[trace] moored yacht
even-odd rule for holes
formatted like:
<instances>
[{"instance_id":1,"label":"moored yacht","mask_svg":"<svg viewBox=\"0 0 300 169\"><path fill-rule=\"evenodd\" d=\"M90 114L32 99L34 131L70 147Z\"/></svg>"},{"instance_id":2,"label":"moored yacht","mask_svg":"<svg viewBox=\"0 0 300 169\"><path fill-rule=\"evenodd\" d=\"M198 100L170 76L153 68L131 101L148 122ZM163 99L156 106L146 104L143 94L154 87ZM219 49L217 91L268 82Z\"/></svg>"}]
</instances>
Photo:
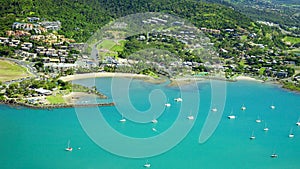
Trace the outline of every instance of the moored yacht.
<instances>
[{"instance_id":1,"label":"moored yacht","mask_svg":"<svg viewBox=\"0 0 300 169\"><path fill-rule=\"evenodd\" d=\"M177 102L182 102L184 100L181 98L175 98L174 100Z\"/></svg>"},{"instance_id":2,"label":"moored yacht","mask_svg":"<svg viewBox=\"0 0 300 169\"><path fill-rule=\"evenodd\" d=\"M293 129L291 127L290 132L288 137L290 138L294 138Z\"/></svg>"},{"instance_id":3,"label":"moored yacht","mask_svg":"<svg viewBox=\"0 0 300 169\"><path fill-rule=\"evenodd\" d=\"M246 110L246 107L244 105L242 105L241 110L244 110L242 111Z\"/></svg>"},{"instance_id":4,"label":"moored yacht","mask_svg":"<svg viewBox=\"0 0 300 169\"><path fill-rule=\"evenodd\" d=\"M151 166L150 162L149 164L147 160L146 164L144 164L145 169L146 168L150 168Z\"/></svg>"},{"instance_id":5,"label":"moored yacht","mask_svg":"<svg viewBox=\"0 0 300 169\"><path fill-rule=\"evenodd\" d=\"M263 130L265 131L269 131L269 127L268 129L266 122L265 125L265 126Z\"/></svg>"},{"instance_id":6,"label":"moored yacht","mask_svg":"<svg viewBox=\"0 0 300 169\"><path fill-rule=\"evenodd\" d=\"M234 116L232 111L229 116L226 117L229 119L235 119L236 118L235 114Z\"/></svg>"},{"instance_id":7,"label":"moored yacht","mask_svg":"<svg viewBox=\"0 0 300 169\"><path fill-rule=\"evenodd\" d=\"M70 152L74 149L71 147L70 146L70 140L68 140L68 144L66 149L65 147L65 150Z\"/></svg>"},{"instance_id":8,"label":"moored yacht","mask_svg":"<svg viewBox=\"0 0 300 169\"><path fill-rule=\"evenodd\" d=\"M254 131L252 131L252 133L250 137L250 140L253 140L257 137L254 136Z\"/></svg>"},{"instance_id":9,"label":"moored yacht","mask_svg":"<svg viewBox=\"0 0 300 169\"><path fill-rule=\"evenodd\" d=\"M127 119L123 118L118 121L122 122L126 122L126 120Z\"/></svg>"},{"instance_id":10,"label":"moored yacht","mask_svg":"<svg viewBox=\"0 0 300 169\"><path fill-rule=\"evenodd\" d=\"M194 115L193 117L192 112L190 112L189 116L186 118L189 120L194 120Z\"/></svg>"},{"instance_id":11,"label":"moored yacht","mask_svg":"<svg viewBox=\"0 0 300 169\"><path fill-rule=\"evenodd\" d=\"M194 116L190 115L187 117L189 120L194 120Z\"/></svg>"},{"instance_id":12,"label":"moored yacht","mask_svg":"<svg viewBox=\"0 0 300 169\"><path fill-rule=\"evenodd\" d=\"M237 117L234 115L230 115L229 114L228 119L235 119Z\"/></svg>"},{"instance_id":13,"label":"moored yacht","mask_svg":"<svg viewBox=\"0 0 300 169\"><path fill-rule=\"evenodd\" d=\"M170 103L166 103L165 105L166 107L170 107L172 105Z\"/></svg>"},{"instance_id":14,"label":"moored yacht","mask_svg":"<svg viewBox=\"0 0 300 169\"><path fill-rule=\"evenodd\" d=\"M256 123L261 123L262 121L259 116L258 116L256 120Z\"/></svg>"},{"instance_id":15,"label":"moored yacht","mask_svg":"<svg viewBox=\"0 0 300 169\"><path fill-rule=\"evenodd\" d=\"M122 122L126 122L126 120L123 115L123 112L122 114L122 118L118 121Z\"/></svg>"},{"instance_id":16,"label":"moored yacht","mask_svg":"<svg viewBox=\"0 0 300 169\"><path fill-rule=\"evenodd\" d=\"M278 155L275 153L274 153L269 157L274 158L278 158Z\"/></svg>"},{"instance_id":17,"label":"moored yacht","mask_svg":"<svg viewBox=\"0 0 300 169\"><path fill-rule=\"evenodd\" d=\"M158 121L157 119L154 119L150 121L155 124L159 122Z\"/></svg>"},{"instance_id":18,"label":"moored yacht","mask_svg":"<svg viewBox=\"0 0 300 169\"><path fill-rule=\"evenodd\" d=\"M300 118L298 118L298 121L296 123L297 126L300 126Z\"/></svg>"}]
</instances>

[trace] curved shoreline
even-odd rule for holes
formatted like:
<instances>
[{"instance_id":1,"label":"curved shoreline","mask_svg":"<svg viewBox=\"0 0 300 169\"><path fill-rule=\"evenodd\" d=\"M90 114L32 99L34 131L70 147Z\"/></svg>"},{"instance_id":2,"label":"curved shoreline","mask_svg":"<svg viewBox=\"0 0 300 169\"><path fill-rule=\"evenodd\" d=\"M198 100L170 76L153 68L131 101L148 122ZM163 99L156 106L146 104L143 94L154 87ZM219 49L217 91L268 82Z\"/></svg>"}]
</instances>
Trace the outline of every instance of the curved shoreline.
<instances>
[{"instance_id":1,"label":"curved shoreline","mask_svg":"<svg viewBox=\"0 0 300 169\"><path fill-rule=\"evenodd\" d=\"M212 80L219 80L232 82L241 81L250 81L262 83L268 83L276 85L281 88L288 91L293 92L299 93L299 91L291 90L283 87L283 85L278 81L265 81L252 77L241 75L239 76L238 76L233 79L228 79L221 77L210 76L196 77L191 76L189 77L170 78L170 83L166 85L170 86L169 87L189 85L190 84L196 82ZM103 72L99 73L92 73L80 74L70 75L58 78L64 81L72 81L82 79L94 78L113 77L120 77L129 78L140 79L146 82L156 84L161 84L167 81L166 80L166 79L161 78L157 79L147 75L140 74L122 73L118 73ZM104 103L82 104L67 103L61 104L54 104L36 105L19 102L13 101L0 101L0 104L4 104L16 107L21 106L38 109L46 109L61 108L82 107L86 107L109 106L113 106L116 104L114 103Z\"/></svg>"},{"instance_id":2,"label":"curved shoreline","mask_svg":"<svg viewBox=\"0 0 300 169\"><path fill-rule=\"evenodd\" d=\"M101 73L90 73L80 74L70 75L58 78L64 81L71 81L83 79L93 78L114 77L120 77L129 78L140 79L146 82L147 82L155 84L160 84L165 82L167 80L165 79L159 78L161 79L156 79L150 76L141 74L123 73L99 72ZM183 77L174 78L170 78L170 83L167 85L171 87L187 85L193 82L196 82L210 80L219 80L232 82L241 81L254 81L264 83L265 81L257 79L256 78L242 75L238 76L233 79L226 79L225 77L215 76L203 76L199 77L195 76Z\"/></svg>"}]
</instances>

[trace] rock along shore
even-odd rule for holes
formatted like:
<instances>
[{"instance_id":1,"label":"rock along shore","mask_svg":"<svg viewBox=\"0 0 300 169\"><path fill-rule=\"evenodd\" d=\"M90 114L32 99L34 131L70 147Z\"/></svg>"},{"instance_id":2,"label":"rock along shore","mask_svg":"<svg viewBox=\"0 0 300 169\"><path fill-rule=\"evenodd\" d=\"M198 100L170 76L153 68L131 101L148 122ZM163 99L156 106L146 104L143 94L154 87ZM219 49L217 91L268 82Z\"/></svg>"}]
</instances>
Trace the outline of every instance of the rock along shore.
<instances>
[{"instance_id":1,"label":"rock along shore","mask_svg":"<svg viewBox=\"0 0 300 169\"><path fill-rule=\"evenodd\" d=\"M84 104L60 104L42 105L34 105L26 103L22 103L14 101L11 100L11 101L0 102L0 104L4 104L15 107L22 106L30 108L41 109L46 109L63 108L81 107L94 107L111 106L115 106L115 103L111 102L112 103L102 103Z\"/></svg>"}]
</instances>

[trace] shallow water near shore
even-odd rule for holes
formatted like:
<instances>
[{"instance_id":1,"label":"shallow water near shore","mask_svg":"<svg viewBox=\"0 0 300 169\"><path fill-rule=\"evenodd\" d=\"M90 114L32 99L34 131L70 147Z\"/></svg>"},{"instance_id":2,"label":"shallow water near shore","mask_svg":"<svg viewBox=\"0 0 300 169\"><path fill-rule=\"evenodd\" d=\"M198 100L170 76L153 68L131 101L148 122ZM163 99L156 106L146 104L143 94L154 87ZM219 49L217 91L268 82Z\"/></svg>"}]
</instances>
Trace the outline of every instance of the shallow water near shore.
<instances>
[{"instance_id":1,"label":"shallow water near shore","mask_svg":"<svg viewBox=\"0 0 300 169\"><path fill-rule=\"evenodd\" d=\"M158 132L153 132L153 123L139 124L128 120L124 123L119 122L121 116L115 107L100 107L99 109L110 126L119 132L130 137L143 138L157 136L171 127L179 114L178 110L187 98L181 103L175 102L174 98L182 96L182 92L190 94L194 92L200 92L199 112L193 127L186 137L177 145L169 151L157 156L139 159L121 157L108 152L97 145L90 139L81 126L76 114L76 108L67 108L47 110L38 110L26 108L15 109L5 105L0 105L0 169L28 169L53 168L72 169L76 168L89 169L98 168L121 169L141 169L147 160L151 164L151 168L160 168L181 169L185 168L194 169L203 168L207 169L224 168L236 169L265 168L291 169L300 168L299 158L300 154L300 128L295 124L300 116L300 95L295 93L284 90L275 85L265 84L250 81L228 82L226 88L227 93L224 113L220 122L213 135L203 144L198 143L199 135L210 109L211 99L211 86L209 81L198 83L198 89L186 87L180 92L177 87L167 87L167 84L160 85L147 83L140 80L132 80L129 89L131 103L137 110L144 111L150 108L149 95L153 90L160 90L164 92L171 107L165 109L162 115L158 118L159 122L155 126ZM75 83L84 84L90 86L96 85L97 89L109 98L97 102L106 102L114 101L117 105L124 103L124 98L112 98L111 86L112 78L99 78L95 80L89 79L76 80ZM73 148L72 152L65 151L69 139ZM231 112L238 117L234 120L226 119ZM93 111L95 108L77 108L88 112ZM253 140L248 139L253 131L257 139ZM275 151L279 157L275 159L269 157ZM288 138L291 128L295 137ZM266 123L269 130L268 132L262 131ZM157 101L151 106L165 104ZM248 108L244 111L240 110L243 104ZM262 119L262 123L255 123L258 117ZM277 107L273 110L269 107L273 104ZM120 148L124 146L120 143L116 146ZM126 78L117 78L122 82ZM181 121L187 121L186 117Z\"/></svg>"}]
</instances>

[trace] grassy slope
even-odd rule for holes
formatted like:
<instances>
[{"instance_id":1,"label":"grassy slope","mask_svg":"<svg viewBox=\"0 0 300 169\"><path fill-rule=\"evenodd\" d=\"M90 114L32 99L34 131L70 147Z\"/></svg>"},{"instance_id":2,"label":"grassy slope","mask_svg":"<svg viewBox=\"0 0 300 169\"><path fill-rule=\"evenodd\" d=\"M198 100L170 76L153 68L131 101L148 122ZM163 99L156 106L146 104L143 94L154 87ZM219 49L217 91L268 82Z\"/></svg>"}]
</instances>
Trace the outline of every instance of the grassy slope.
<instances>
[{"instance_id":1,"label":"grassy slope","mask_svg":"<svg viewBox=\"0 0 300 169\"><path fill-rule=\"evenodd\" d=\"M295 44L300 43L300 38L299 37L295 37L287 36L283 39L285 42L290 42L291 44Z\"/></svg>"},{"instance_id":2,"label":"grassy slope","mask_svg":"<svg viewBox=\"0 0 300 169\"><path fill-rule=\"evenodd\" d=\"M11 62L3 60L0 60L0 81L4 82L5 81L13 80L15 79L22 78L30 76L31 75L27 72L26 68L23 67Z\"/></svg>"},{"instance_id":3,"label":"grassy slope","mask_svg":"<svg viewBox=\"0 0 300 169\"><path fill-rule=\"evenodd\" d=\"M112 48L112 47L116 45L117 44L113 41L111 40L103 40L103 41L100 45L99 44L100 48L108 49L108 50Z\"/></svg>"}]
</instances>

